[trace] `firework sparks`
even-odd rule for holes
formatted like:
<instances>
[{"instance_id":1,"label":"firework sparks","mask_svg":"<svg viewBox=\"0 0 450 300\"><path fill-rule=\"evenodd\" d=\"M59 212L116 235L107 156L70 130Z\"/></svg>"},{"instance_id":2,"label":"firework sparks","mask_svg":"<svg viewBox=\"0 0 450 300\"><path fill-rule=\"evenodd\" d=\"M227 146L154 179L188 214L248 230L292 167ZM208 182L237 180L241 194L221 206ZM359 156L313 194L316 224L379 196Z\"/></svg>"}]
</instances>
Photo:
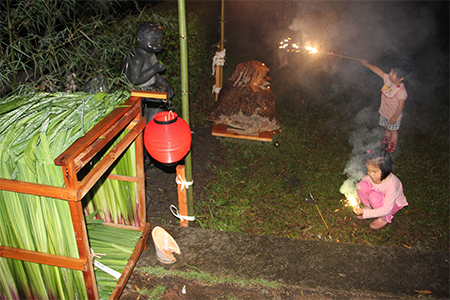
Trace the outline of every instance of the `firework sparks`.
<instances>
[{"instance_id":1,"label":"firework sparks","mask_svg":"<svg viewBox=\"0 0 450 300\"><path fill-rule=\"evenodd\" d=\"M304 46L303 48L308 51L309 51L310 54L314 54L320 51L316 50L318 49L308 46Z\"/></svg>"},{"instance_id":2,"label":"firework sparks","mask_svg":"<svg viewBox=\"0 0 450 300\"><path fill-rule=\"evenodd\" d=\"M354 211L356 207L357 208L360 208L360 203L356 195L356 189L357 181L351 179L347 179L340 188L340 192L345 195L346 199L340 201L344 201L344 206L346 207L350 206Z\"/></svg>"},{"instance_id":3,"label":"firework sparks","mask_svg":"<svg viewBox=\"0 0 450 300\"><path fill-rule=\"evenodd\" d=\"M359 207L359 204L357 200L354 196L350 195L346 200L347 202L347 206L351 206L355 208L355 207Z\"/></svg>"},{"instance_id":4,"label":"firework sparks","mask_svg":"<svg viewBox=\"0 0 450 300\"><path fill-rule=\"evenodd\" d=\"M331 52L320 51L317 49L310 46L300 46L298 43L292 42L291 38L288 37L281 41L280 44L279 49L285 50L287 51L300 52L302 48L303 49L307 51L311 54L321 53L324 54L353 60L362 61L361 59L351 57L338 54Z\"/></svg>"}]
</instances>

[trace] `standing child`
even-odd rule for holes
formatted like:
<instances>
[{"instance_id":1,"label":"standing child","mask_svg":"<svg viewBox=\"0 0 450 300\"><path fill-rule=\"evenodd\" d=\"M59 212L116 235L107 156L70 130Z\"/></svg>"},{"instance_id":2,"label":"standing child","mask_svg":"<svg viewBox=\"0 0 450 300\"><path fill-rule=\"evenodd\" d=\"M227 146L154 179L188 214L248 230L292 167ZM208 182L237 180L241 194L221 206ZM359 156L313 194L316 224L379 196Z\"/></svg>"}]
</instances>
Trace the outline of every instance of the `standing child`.
<instances>
[{"instance_id":1,"label":"standing child","mask_svg":"<svg viewBox=\"0 0 450 300\"><path fill-rule=\"evenodd\" d=\"M379 229L392 221L394 214L404 207L408 205L406 198L403 192L402 184L398 177L391 173L393 166L391 155L384 149L376 148L372 150L368 150L365 154L364 159L367 171L367 175L357 184L357 194L359 201L364 204L364 208L354 208L354 211L360 219L378 218L370 224L370 228L375 229Z\"/></svg>"},{"instance_id":2,"label":"standing child","mask_svg":"<svg viewBox=\"0 0 450 300\"><path fill-rule=\"evenodd\" d=\"M407 97L407 93L403 81L406 75L404 70L399 67L392 68L389 74L384 73L380 68L371 64L366 60L361 60L362 64L382 78L384 82L382 89L381 103L379 111L380 114L379 125L384 127L384 138L380 143L388 147L386 149L389 153L393 153L396 150L398 138L398 130L400 126L404 105Z\"/></svg>"}]
</instances>

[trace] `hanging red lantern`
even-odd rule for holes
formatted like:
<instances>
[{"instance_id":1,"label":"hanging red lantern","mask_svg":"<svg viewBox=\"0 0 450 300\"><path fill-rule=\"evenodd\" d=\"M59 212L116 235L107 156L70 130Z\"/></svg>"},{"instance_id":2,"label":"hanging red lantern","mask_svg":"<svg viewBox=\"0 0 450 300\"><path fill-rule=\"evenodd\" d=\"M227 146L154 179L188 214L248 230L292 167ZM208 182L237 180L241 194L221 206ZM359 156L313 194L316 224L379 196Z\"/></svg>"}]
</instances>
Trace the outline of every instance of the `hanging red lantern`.
<instances>
[{"instance_id":1,"label":"hanging red lantern","mask_svg":"<svg viewBox=\"0 0 450 300\"><path fill-rule=\"evenodd\" d=\"M183 119L178 118L177 114L171 111L164 111L156 114L154 117L146 126L144 133L144 145L149 154L156 160L164 164L172 164L179 161L189 152L191 144L191 131L189 125Z\"/></svg>"}]
</instances>

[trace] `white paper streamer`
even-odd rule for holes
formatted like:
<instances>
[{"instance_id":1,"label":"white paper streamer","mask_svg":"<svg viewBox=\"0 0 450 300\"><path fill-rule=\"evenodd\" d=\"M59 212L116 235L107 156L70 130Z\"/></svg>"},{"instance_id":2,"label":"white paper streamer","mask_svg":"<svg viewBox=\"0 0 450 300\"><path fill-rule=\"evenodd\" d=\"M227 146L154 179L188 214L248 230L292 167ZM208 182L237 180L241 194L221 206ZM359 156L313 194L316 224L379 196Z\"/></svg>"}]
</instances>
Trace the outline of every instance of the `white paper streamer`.
<instances>
[{"instance_id":1,"label":"white paper streamer","mask_svg":"<svg viewBox=\"0 0 450 300\"><path fill-rule=\"evenodd\" d=\"M118 272L106 266L94 259L93 262L94 265L103 271L116 278L117 279L119 279L121 277L121 273Z\"/></svg>"}]
</instances>

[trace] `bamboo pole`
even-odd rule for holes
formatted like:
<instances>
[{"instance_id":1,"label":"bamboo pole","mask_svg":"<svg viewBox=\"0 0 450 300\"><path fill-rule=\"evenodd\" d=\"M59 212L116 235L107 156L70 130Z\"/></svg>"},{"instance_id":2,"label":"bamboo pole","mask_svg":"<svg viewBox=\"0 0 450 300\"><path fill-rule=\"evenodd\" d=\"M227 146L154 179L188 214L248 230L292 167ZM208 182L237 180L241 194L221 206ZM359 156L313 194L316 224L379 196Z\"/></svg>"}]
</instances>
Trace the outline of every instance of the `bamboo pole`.
<instances>
[{"instance_id":1,"label":"bamboo pole","mask_svg":"<svg viewBox=\"0 0 450 300\"><path fill-rule=\"evenodd\" d=\"M224 36L225 22L224 17L225 19L225 4L224 6L225 0L222 0L221 5L221 38L220 47L220 51L224 50L224 42L225 38ZM220 87L224 86L223 85L223 66L220 66Z\"/></svg>"},{"instance_id":2,"label":"bamboo pole","mask_svg":"<svg viewBox=\"0 0 450 300\"><path fill-rule=\"evenodd\" d=\"M185 0L178 0L179 25L180 47L180 58L181 80L181 89L182 111L182 117L190 126L189 115L189 105L188 82L188 65L187 44L186 21L185 4ZM192 181L192 157L190 151L185 158L186 174L186 181ZM187 190L188 213L189 217L194 215L193 194L193 188Z\"/></svg>"},{"instance_id":3,"label":"bamboo pole","mask_svg":"<svg viewBox=\"0 0 450 300\"><path fill-rule=\"evenodd\" d=\"M223 86L223 66L219 64L218 63L215 67L215 75L216 73L215 80L215 86L218 90L219 89ZM223 51L224 49L224 0L222 0L221 3L221 22L220 20L221 28L221 38L219 47L219 51ZM216 100L217 102L219 93L215 93L215 102Z\"/></svg>"}]
</instances>

